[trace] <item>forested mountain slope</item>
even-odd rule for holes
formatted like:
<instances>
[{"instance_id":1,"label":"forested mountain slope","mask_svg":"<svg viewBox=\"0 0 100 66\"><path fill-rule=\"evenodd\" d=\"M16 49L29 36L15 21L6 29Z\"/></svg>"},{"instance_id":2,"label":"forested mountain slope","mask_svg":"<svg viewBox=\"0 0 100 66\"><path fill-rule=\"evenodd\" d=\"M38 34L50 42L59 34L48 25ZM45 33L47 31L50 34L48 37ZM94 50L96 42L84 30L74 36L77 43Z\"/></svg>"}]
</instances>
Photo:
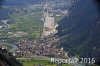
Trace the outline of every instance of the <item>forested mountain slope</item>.
<instances>
[{"instance_id":1,"label":"forested mountain slope","mask_svg":"<svg viewBox=\"0 0 100 66\"><path fill-rule=\"evenodd\" d=\"M99 17L100 19L100 14L99 7L96 1L97 0L78 0L80 1L76 2L76 4L71 8L69 17L66 16L66 17L59 22L59 25L57 29L58 29L58 36L60 37L61 41L60 47L62 47L62 45L65 49L65 50L69 51L71 55L73 55L77 54L81 56L82 57L98 57L100 54L100 21Z\"/></svg>"}]
</instances>

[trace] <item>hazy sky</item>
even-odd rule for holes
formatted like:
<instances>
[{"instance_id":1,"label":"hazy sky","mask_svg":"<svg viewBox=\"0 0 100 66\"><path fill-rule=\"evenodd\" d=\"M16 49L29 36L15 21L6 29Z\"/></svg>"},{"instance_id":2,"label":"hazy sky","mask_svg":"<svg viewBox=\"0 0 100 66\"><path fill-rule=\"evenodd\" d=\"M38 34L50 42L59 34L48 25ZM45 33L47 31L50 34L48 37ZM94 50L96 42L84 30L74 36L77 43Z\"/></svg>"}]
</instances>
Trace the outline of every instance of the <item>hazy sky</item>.
<instances>
[{"instance_id":1,"label":"hazy sky","mask_svg":"<svg viewBox=\"0 0 100 66\"><path fill-rule=\"evenodd\" d=\"M0 0L0 6L3 4L1 3L5 0Z\"/></svg>"}]
</instances>

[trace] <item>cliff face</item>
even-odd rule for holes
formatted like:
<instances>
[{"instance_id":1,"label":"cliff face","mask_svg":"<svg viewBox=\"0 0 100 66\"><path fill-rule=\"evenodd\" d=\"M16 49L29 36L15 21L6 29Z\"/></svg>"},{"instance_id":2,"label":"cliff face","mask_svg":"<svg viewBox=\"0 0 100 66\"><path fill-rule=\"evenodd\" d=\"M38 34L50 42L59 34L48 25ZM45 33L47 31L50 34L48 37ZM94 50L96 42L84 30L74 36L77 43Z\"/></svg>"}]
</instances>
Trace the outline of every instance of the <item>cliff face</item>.
<instances>
[{"instance_id":1,"label":"cliff face","mask_svg":"<svg viewBox=\"0 0 100 66\"><path fill-rule=\"evenodd\" d=\"M0 47L0 66L24 66L16 60L14 56L5 49L1 49Z\"/></svg>"},{"instance_id":2,"label":"cliff face","mask_svg":"<svg viewBox=\"0 0 100 66\"><path fill-rule=\"evenodd\" d=\"M83 57L88 57L86 56L93 57L98 57L100 54L100 18L99 20L100 16L100 13L98 5L96 2L96 0L80 0L71 8L69 17L66 16L66 17L59 22L59 25L57 29L58 29L58 35L61 39L61 42L60 47L62 46L66 49L64 50L70 51L70 54L73 55L77 54Z\"/></svg>"}]
</instances>

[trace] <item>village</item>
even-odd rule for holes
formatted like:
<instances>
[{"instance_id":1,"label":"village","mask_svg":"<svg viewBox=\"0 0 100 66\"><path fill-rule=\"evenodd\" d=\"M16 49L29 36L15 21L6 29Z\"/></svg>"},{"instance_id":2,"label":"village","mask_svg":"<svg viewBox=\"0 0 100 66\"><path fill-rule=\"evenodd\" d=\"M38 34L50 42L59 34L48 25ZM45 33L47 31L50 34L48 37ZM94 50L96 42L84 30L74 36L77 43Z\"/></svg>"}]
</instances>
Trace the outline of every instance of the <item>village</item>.
<instances>
[{"instance_id":1,"label":"village","mask_svg":"<svg viewBox=\"0 0 100 66\"><path fill-rule=\"evenodd\" d=\"M25 57L40 56L55 57L59 57L68 58L67 54L68 53L64 51L63 47L61 48L57 48L57 47L59 44L59 38L55 35L57 32L56 27L58 26L54 21L54 17L50 16L50 13L47 12L49 12L48 9L48 5L46 5L48 4L44 5L44 9L43 14L44 12L43 19L44 23L43 27L43 31L41 36L39 40L37 41L39 42L35 41L28 41L27 39L25 40L21 40L17 43L18 45L18 47L15 52L14 52L17 57ZM45 11L46 9L46 13Z\"/></svg>"}]
</instances>

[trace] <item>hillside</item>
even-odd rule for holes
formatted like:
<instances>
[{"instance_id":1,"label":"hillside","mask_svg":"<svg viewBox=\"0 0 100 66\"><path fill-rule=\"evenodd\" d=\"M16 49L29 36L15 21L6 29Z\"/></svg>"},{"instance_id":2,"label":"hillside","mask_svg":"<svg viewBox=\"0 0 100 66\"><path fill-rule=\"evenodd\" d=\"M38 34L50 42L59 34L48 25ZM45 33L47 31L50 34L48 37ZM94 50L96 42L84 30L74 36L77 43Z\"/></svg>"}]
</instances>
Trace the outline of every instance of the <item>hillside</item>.
<instances>
[{"instance_id":1,"label":"hillside","mask_svg":"<svg viewBox=\"0 0 100 66\"><path fill-rule=\"evenodd\" d=\"M100 15L99 15L100 13L99 8L95 0L79 0L70 10L70 14L68 18L67 16L59 22L59 25L57 29L58 29L58 34L61 40L60 46L58 47L62 47L62 45L65 49L65 50L70 52L69 54L73 56L73 55L77 55L76 54L81 56L82 57L98 57L100 54L100 40L99 42L100 38Z\"/></svg>"},{"instance_id":2,"label":"hillside","mask_svg":"<svg viewBox=\"0 0 100 66\"><path fill-rule=\"evenodd\" d=\"M1 49L0 47L0 66L23 66L20 62L19 64L19 60L18 62L13 55L11 54L13 53L9 53L6 49Z\"/></svg>"}]
</instances>

